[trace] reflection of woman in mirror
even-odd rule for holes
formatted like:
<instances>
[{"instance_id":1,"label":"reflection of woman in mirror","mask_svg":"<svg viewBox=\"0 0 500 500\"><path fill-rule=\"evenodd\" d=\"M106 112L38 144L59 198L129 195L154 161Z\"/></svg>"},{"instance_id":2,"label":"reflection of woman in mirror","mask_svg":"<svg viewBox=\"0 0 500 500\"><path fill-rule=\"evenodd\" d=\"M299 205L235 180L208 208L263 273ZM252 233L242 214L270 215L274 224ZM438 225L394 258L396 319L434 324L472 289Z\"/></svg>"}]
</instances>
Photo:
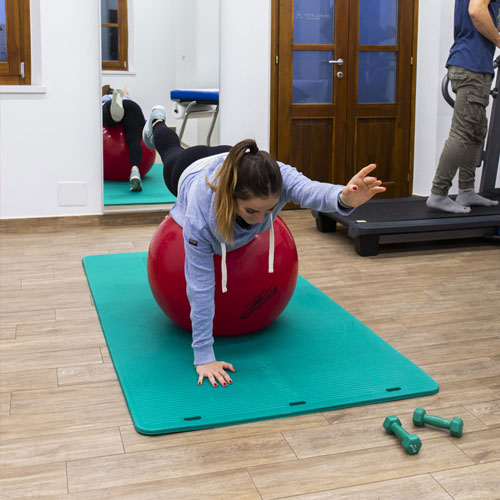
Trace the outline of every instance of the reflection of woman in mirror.
<instances>
[{"instance_id":1,"label":"reflection of woman in mirror","mask_svg":"<svg viewBox=\"0 0 500 500\"><path fill-rule=\"evenodd\" d=\"M129 151L130 164L131 168L129 182L130 180L130 191L142 191L142 186L141 177L139 172L139 168L142 158L141 134L144 126L145 118L140 106L130 98L126 90L117 89L113 89L108 85L102 86L102 99L103 125L108 128L121 125Z\"/></svg>"},{"instance_id":2,"label":"reflection of woman in mirror","mask_svg":"<svg viewBox=\"0 0 500 500\"><path fill-rule=\"evenodd\" d=\"M188 298L190 302L194 358L199 385L207 378L212 386L232 384L231 378L226 370L235 372L233 365L224 361L217 361L213 349L212 327L215 308L214 297L215 283L213 254L223 255L250 242L256 235L272 228L272 223L286 203L291 201L303 207L325 212L338 211L347 214L385 189L377 178L368 175L376 168L374 164L365 167L344 186L312 181L292 167L278 162L269 154L259 150L253 139L244 140L233 146L196 146L183 149L176 133L165 125L166 114L164 106L155 106L144 128L143 139L148 148L157 150L163 160L165 184L178 200L169 213L183 230L185 253L185 272ZM270 247L270 260L275 250ZM223 291L226 291L223 270Z\"/></svg>"}]
</instances>

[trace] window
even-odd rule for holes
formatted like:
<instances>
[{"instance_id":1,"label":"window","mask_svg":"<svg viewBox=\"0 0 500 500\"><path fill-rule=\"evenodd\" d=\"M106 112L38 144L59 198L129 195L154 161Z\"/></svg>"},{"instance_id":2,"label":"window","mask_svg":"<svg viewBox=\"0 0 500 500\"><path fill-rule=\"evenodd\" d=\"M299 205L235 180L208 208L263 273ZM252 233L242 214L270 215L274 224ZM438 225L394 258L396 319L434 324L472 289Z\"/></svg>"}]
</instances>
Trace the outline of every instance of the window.
<instances>
[{"instance_id":1,"label":"window","mask_svg":"<svg viewBox=\"0 0 500 500\"><path fill-rule=\"evenodd\" d=\"M128 70L128 29L127 0L101 0L101 35L102 57L102 70L120 70L124 71Z\"/></svg>"},{"instance_id":2,"label":"window","mask_svg":"<svg viewBox=\"0 0 500 500\"><path fill-rule=\"evenodd\" d=\"M30 12L29 8L30 4L29 0L0 0L0 84L5 85L31 85L31 79L30 28Z\"/></svg>"}]
</instances>

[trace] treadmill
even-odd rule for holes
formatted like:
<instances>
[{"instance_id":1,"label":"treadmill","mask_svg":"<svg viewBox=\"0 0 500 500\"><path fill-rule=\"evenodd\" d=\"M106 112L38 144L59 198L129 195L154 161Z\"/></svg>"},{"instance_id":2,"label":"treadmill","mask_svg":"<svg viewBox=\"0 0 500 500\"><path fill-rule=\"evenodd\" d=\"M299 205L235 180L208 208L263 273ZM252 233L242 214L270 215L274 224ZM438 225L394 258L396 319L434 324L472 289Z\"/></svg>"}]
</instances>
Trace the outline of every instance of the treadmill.
<instances>
[{"instance_id":1,"label":"treadmill","mask_svg":"<svg viewBox=\"0 0 500 500\"><path fill-rule=\"evenodd\" d=\"M334 212L311 212L316 221L316 227L321 232L335 232L337 221L348 228L348 236L353 239L356 252L361 256L377 256L380 244L407 242L426 241L493 236L500 236L500 204L493 207L482 207L474 206L469 214L453 214L426 207L426 196L409 198L380 199L370 200L358 208L351 214L347 216ZM500 55L494 60L494 66L497 71L495 84L491 92L493 100L486 145L481 158L483 165L479 194L491 199L500 200L500 188L495 188L500 156L500 99L497 98L500 85ZM455 103L448 90L449 77L445 76L442 83L442 92L446 101L453 107Z\"/></svg>"}]
</instances>

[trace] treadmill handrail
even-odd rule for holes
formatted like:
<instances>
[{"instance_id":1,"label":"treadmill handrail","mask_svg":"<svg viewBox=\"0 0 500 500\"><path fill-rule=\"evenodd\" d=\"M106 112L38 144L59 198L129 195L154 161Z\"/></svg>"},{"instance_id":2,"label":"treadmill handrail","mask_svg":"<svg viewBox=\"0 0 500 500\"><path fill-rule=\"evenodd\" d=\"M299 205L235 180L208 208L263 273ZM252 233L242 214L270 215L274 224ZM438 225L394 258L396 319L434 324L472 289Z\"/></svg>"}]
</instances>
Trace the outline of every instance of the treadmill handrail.
<instances>
[{"instance_id":1,"label":"treadmill handrail","mask_svg":"<svg viewBox=\"0 0 500 500\"><path fill-rule=\"evenodd\" d=\"M449 79L447 74L445 74L441 84L441 91L444 98L447 103L454 109L455 101L449 92Z\"/></svg>"}]
</instances>

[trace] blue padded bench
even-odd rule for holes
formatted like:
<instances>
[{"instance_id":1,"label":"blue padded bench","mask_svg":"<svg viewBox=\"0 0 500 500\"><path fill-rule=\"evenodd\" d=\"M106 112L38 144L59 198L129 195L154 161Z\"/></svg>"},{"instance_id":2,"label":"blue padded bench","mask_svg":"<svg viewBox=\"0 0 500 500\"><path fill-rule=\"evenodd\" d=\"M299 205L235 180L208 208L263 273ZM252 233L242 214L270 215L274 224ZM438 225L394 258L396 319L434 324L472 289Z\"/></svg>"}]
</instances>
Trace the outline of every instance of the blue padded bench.
<instances>
[{"instance_id":1,"label":"blue padded bench","mask_svg":"<svg viewBox=\"0 0 500 500\"><path fill-rule=\"evenodd\" d=\"M210 146L210 140L218 114L219 106L219 89L173 89L170 94L171 100L176 102L173 114L180 118L183 116L183 121L178 138L182 139L186 124L189 117L201 117L212 116L212 121L207 136L206 143Z\"/></svg>"}]
</instances>

